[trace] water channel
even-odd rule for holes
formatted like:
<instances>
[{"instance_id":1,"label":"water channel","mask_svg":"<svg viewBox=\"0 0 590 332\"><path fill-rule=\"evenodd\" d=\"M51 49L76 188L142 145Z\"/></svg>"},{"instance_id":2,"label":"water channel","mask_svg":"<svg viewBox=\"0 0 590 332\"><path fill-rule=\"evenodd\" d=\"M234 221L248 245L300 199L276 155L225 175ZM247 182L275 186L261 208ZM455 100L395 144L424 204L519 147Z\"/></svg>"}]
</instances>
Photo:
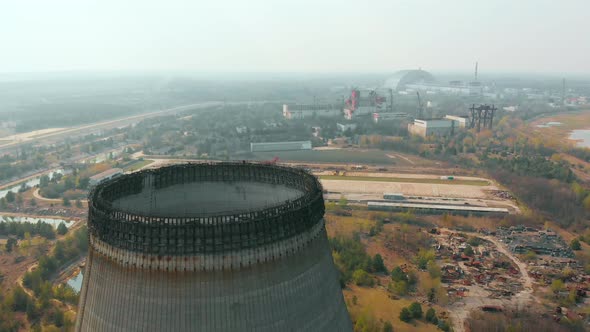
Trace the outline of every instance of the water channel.
<instances>
[{"instance_id":1,"label":"water channel","mask_svg":"<svg viewBox=\"0 0 590 332\"><path fill-rule=\"evenodd\" d=\"M48 175L50 179L52 179L55 173L64 174L68 174L71 172L61 169L55 169L48 172L38 176L25 181L25 185L29 187L33 187L40 184L40 178L44 175ZM18 193L18 192L22 185L22 183L13 186L2 190L0 190L0 198L1 198L5 197L8 192L11 191L14 193Z\"/></svg>"}]
</instances>

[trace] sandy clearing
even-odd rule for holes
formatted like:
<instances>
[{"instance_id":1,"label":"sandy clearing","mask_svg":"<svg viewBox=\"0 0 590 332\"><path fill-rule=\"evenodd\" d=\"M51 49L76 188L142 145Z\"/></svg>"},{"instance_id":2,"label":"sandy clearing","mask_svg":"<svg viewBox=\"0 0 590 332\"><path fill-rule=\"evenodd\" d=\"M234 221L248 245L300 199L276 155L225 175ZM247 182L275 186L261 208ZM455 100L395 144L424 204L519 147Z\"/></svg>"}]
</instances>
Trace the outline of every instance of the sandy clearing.
<instances>
[{"instance_id":1,"label":"sandy clearing","mask_svg":"<svg viewBox=\"0 0 590 332\"><path fill-rule=\"evenodd\" d=\"M480 186L441 184L415 183L380 182L368 181L329 180L328 180L321 180L324 189L330 192L352 193L375 194L381 194L391 192L414 196L454 197L459 198L486 198L487 196L484 190L490 190L491 186Z\"/></svg>"}]
</instances>

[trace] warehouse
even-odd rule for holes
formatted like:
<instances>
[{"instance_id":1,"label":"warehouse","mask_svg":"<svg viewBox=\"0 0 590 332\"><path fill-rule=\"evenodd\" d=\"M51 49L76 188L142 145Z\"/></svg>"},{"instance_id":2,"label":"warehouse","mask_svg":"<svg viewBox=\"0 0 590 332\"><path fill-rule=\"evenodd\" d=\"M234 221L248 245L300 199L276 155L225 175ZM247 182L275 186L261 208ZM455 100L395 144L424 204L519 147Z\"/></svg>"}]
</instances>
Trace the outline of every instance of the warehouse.
<instances>
[{"instance_id":1,"label":"warehouse","mask_svg":"<svg viewBox=\"0 0 590 332\"><path fill-rule=\"evenodd\" d=\"M413 123L408 124L408 131L410 134L424 137L431 136L446 136L451 134L454 129L455 123L453 120L447 119L439 119L425 120L415 119Z\"/></svg>"},{"instance_id":2,"label":"warehouse","mask_svg":"<svg viewBox=\"0 0 590 332\"><path fill-rule=\"evenodd\" d=\"M312 146L311 141L293 141L291 142L276 142L254 143L250 144L251 148L251 152L258 152L279 151L283 151L306 150L311 150Z\"/></svg>"},{"instance_id":3,"label":"warehouse","mask_svg":"<svg viewBox=\"0 0 590 332\"><path fill-rule=\"evenodd\" d=\"M403 211L412 210L417 213L428 214L442 214L447 213L457 215L505 215L510 212L505 208L497 208L474 206L445 205L437 204L424 204L388 202L368 202L367 204L369 210L387 211Z\"/></svg>"}]
</instances>

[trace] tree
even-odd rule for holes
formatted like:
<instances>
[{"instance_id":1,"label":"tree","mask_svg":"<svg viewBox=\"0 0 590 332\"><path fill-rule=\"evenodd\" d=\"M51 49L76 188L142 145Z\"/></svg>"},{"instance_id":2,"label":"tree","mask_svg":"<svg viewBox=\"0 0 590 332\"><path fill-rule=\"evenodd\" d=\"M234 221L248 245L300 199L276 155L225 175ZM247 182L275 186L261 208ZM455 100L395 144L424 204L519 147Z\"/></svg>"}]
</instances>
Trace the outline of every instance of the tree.
<instances>
[{"instance_id":1,"label":"tree","mask_svg":"<svg viewBox=\"0 0 590 332\"><path fill-rule=\"evenodd\" d=\"M423 313L421 306L418 302L414 302L409 306L409 310L411 313L413 318L419 319L422 317Z\"/></svg>"},{"instance_id":2,"label":"tree","mask_svg":"<svg viewBox=\"0 0 590 332\"><path fill-rule=\"evenodd\" d=\"M387 269L384 264L382 257L380 254L376 254L373 259L373 270L376 272L382 272L387 273Z\"/></svg>"},{"instance_id":3,"label":"tree","mask_svg":"<svg viewBox=\"0 0 590 332\"><path fill-rule=\"evenodd\" d=\"M36 200L33 198L31 198L30 203L31 206L33 207L37 206Z\"/></svg>"},{"instance_id":4,"label":"tree","mask_svg":"<svg viewBox=\"0 0 590 332\"><path fill-rule=\"evenodd\" d=\"M70 200L67 197L63 197L63 206L67 206L65 207L71 206Z\"/></svg>"},{"instance_id":5,"label":"tree","mask_svg":"<svg viewBox=\"0 0 590 332\"><path fill-rule=\"evenodd\" d=\"M411 321L412 317L412 313L410 311L407 307L403 307L400 313L399 318L400 320L404 322L408 322Z\"/></svg>"},{"instance_id":6,"label":"tree","mask_svg":"<svg viewBox=\"0 0 590 332\"><path fill-rule=\"evenodd\" d=\"M531 250L528 250L525 255L524 258L526 261L531 261L536 260L537 256L535 252Z\"/></svg>"},{"instance_id":7,"label":"tree","mask_svg":"<svg viewBox=\"0 0 590 332\"><path fill-rule=\"evenodd\" d=\"M27 310L27 304L31 301L29 297L25 291L19 286L18 286L13 289L12 297L13 299L13 310L23 312Z\"/></svg>"},{"instance_id":8,"label":"tree","mask_svg":"<svg viewBox=\"0 0 590 332\"><path fill-rule=\"evenodd\" d=\"M33 321L37 319L39 317L40 313L38 309L33 301L29 299L26 306L26 311L27 317L29 321Z\"/></svg>"},{"instance_id":9,"label":"tree","mask_svg":"<svg viewBox=\"0 0 590 332\"><path fill-rule=\"evenodd\" d=\"M450 326L447 321L443 320L439 320L437 325L439 329L440 329L444 332L446 332L450 331Z\"/></svg>"},{"instance_id":10,"label":"tree","mask_svg":"<svg viewBox=\"0 0 590 332\"><path fill-rule=\"evenodd\" d=\"M392 282L388 287L390 291L399 296L403 296L407 294L408 292L408 284L407 282L402 280L397 282L393 281Z\"/></svg>"},{"instance_id":11,"label":"tree","mask_svg":"<svg viewBox=\"0 0 590 332\"><path fill-rule=\"evenodd\" d=\"M17 246L17 242L16 238L12 237L9 237L6 243L6 251L10 253L11 251L12 253L13 248Z\"/></svg>"},{"instance_id":12,"label":"tree","mask_svg":"<svg viewBox=\"0 0 590 332\"><path fill-rule=\"evenodd\" d=\"M550 287L551 287L552 292L557 293L564 289L564 282L560 279L554 279Z\"/></svg>"},{"instance_id":13,"label":"tree","mask_svg":"<svg viewBox=\"0 0 590 332\"><path fill-rule=\"evenodd\" d=\"M78 186L79 189L87 189L89 185L90 179L87 177L83 177L79 179Z\"/></svg>"},{"instance_id":14,"label":"tree","mask_svg":"<svg viewBox=\"0 0 590 332\"><path fill-rule=\"evenodd\" d=\"M69 231L63 221L58 225L57 229L57 233L60 235L64 235Z\"/></svg>"},{"instance_id":15,"label":"tree","mask_svg":"<svg viewBox=\"0 0 590 332\"><path fill-rule=\"evenodd\" d=\"M429 275L433 278L440 278L442 274L440 267L437 265L435 261L429 261L427 264L427 269L429 273Z\"/></svg>"},{"instance_id":16,"label":"tree","mask_svg":"<svg viewBox=\"0 0 590 332\"><path fill-rule=\"evenodd\" d=\"M74 188L75 186L75 182L72 176L67 176L66 178L65 176L64 186L66 190L69 190Z\"/></svg>"},{"instance_id":17,"label":"tree","mask_svg":"<svg viewBox=\"0 0 590 332\"><path fill-rule=\"evenodd\" d=\"M577 250L575 251L581 250L581 246L580 241L576 238L570 242L570 246L572 250Z\"/></svg>"},{"instance_id":18,"label":"tree","mask_svg":"<svg viewBox=\"0 0 590 332\"><path fill-rule=\"evenodd\" d=\"M392 322L386 321L385 320L383 327L383 332L393 332L393 327L391 323Z\"/></svg>"},{"instance_id":19,"label":"tree","mask_svg":"<svg viewBox=\"0 0 590 332\"><path fill-rule=\"evenodd\" d=\"M7 209L8 205L7 200L6 201L5 197L1 197L3 198L0 198L0 209Z\"/></svg>"},{"instance_id":20,"label":"tree","mask_svg":"<svg viewBox=\"0 0 590 332\"><path fill-rule=\"evenodd\" d=\"M346 207L348 203L348 201L344 195L341 195L340 199L338 204L339 204L340 207Z\"/></svg>"},{"instance_id":21,"label":"tree","mask_svg":"<svg viewBox=\"0 0 590 332\"><path fill-rule=\"evenodd\" d=\"M14 202L16 197L15 196L14 192L10 191L9 190L5 196L5 198L8 203L12 203Z\"/></svg>"},{"instance_id":22,"label":"tree","mask_svg":"<svg viewBox=\"0 0 590 332\"><path fill-rule=\"evenodd\" d=\"M24 235L24 239L29 247L30 245L31 247L32 242L31 244L31 236L30 232L25 232Z\"/></svg>"},{"instance_id":23,"label":"tree","mask_svg":"<svg viewBox=\"0 0 590 332\"><path fill-rule=\"evenodd\" d=\"M471 246L469 245L468 244L464 250L464 254L471 257L472 256L474 255L474 252Z\"/></svg>"},{"instance_id":24,"label":"tree","mask_svg":"<svg viewBox=\"0 0 590 332\"><path fill-rule=\"evenodd\" d=\"M416 262L420 270L425 270L429 261L433 261L435 258L435 253L433 249L428 250L421 248L416 256Z\"/></svg>"},{"instance_id":25,"label":"tree","mask_svg":"<svg viewBox=\"0 0 590 332\"><path fill-rule=\"evenodd\" d=\"M356 285L361 286L372 286L373 284L373 280L371 276L365 271L361 269L356 269L358 270L355 270L352 276L352 278Z\"/></svg>"},{"instance_id":26,"label":"tree","mask_svg":"<svg viewBox=\"0 0 590 332\"><path fill-rule=\"evenodd\" d=\"M435 308L429 308L426 313L425 316L426 321L431 322L433 322L437 317L436 318L436 313L434 309Z\"/></svg>"},{"instance_id":27,"label":"tree","mask_svg":"<svg viewBox=\"0 0 590 332\"><path fill-rule=\"evenodd\" d=\"M40 179L40 182L39 187L42 188L47 187L50 181L50 180L48 175L42 175Z\"/></svg>"},{"instance_id":28,"label":"tree","mask_svg":"<svg viewBox=\"0 0 590 332\"><path fill-rule=\"evenodd\" d=\"M434 288L430 288L427 295L429 303L430 302L434 302L436 299L436 289Z\"/></svg>"},{"instance_id":29,"label":"tree","mask_svg":"<svg viewBox=\"0 0 590 332\"><path fill-rule=\"evenodd\" d=\"M392 280L397 282L402 281L408 281L407 275L404 273L400 266L398 266L394 268L391 273Z\"/></svg>"},{"instance_id":30,"label":"tree","mask_svg":"<svg viewBox=\"0 0 590 332\"><path fill-rule=\"evenodd\" d=\"M75 202L75 206L78 208L82 208L83 206L81 201L79 200L81 199L77 199Z\"/></svg>"}]
</instances>

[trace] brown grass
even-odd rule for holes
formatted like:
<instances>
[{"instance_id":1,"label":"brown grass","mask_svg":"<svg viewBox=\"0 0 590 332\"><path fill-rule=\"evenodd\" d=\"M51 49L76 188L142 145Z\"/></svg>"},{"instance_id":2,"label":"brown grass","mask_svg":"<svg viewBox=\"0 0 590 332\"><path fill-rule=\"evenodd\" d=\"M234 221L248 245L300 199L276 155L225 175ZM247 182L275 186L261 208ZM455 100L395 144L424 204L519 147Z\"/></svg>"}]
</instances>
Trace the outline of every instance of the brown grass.
<instances>
[{"instance_id":1,"label":"brown grass","mask_svg":"<svg viewBox=\"0 0 590 332\"><path fill-rule=\"evenodd\" d=\"M436 327L423 321L419 321L415 320L409 323L406 323L399 320L399 314L402 308L410 305L414 301L405 299L396 300L389 298L387 291L383 287L367 288L353 285L343 291L349 311L353 320L359 315L364 312L368 312L374 316L376 320L389 321L393 326L395 331L407 331L432 332L437 331ZM353 296L357 296L357 304L353 305ZM424 312L429 308L423 304L423 310Z\"/></svg>"}]
</instances>

